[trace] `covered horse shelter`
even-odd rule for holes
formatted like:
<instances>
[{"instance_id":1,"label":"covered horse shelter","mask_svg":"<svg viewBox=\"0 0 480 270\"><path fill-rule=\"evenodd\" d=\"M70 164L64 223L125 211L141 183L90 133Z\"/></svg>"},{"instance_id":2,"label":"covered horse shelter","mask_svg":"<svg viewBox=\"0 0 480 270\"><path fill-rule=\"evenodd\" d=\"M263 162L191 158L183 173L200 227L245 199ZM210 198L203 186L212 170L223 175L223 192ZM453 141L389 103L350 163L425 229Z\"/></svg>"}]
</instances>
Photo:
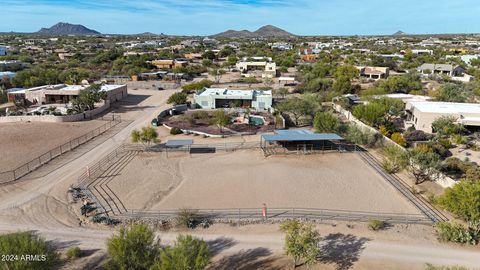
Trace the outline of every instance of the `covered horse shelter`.
<instances>
[{"instance_id":1,"label":"covered horse shelter","mask_svg":"<svg viewBox=\"0 0 480 270\"><path fill-rule=\"evenodd\" d=\"M355 145L348 144L342 137L334 133L315 133L306 129L301 129L297 130L275 130L273 134L263 134L261 137L260 144L261 148L266 156L278 154L285 154L289 153L306 154L319 153L329 151L341 151L339 152L351 151L355 149Z\"/></svg>"}]
</instances>

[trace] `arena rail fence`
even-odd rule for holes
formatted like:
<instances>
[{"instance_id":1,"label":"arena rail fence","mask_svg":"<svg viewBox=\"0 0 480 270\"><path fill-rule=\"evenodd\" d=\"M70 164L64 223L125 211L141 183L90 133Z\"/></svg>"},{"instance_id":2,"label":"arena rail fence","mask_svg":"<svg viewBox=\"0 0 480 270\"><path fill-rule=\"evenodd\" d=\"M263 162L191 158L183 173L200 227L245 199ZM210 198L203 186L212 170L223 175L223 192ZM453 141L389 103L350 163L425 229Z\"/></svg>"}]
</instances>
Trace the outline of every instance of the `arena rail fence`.
<instances>
[{"instance_id":1,"label":"arena rail fence","mask_svg":"<svg viewBox=\"0 0 480 270\"><path fill-rule=\"evenodd\" d=\"M12 170L8 171L0 172L0 185L9 183L13 182L17 180L57 157L76 148L81 145L89 141L102 134L122 121L120 115L113 115L109 116L103 116L96 119L107 120L108 122L97 128L89 132L71 140L53 149Z\"/></svg>"},{"instance_id":2,"label":"arena rail fence","mask_svg":"<svg viewBox=\"0 0 480 270\"><path fill-rule=\"evenodd\" d=\"M309 220L318 222L329 221L335 221L368 222L372 220L378 220L393 224L433 224L432 220L425 216L420 214L410 214L382 213L326 209L304 208L237 208L235 209L189 209L191 212L196 214L199 219L204 219L221 223L236 223L240 224L264 222L279 222L288 219L292 219ZM155 211L135 210L130 210L126 213L114 217L126 221L132 220L159 221L174 221L178 214L178 210Z\"/></svg>"},{"instance_id":3,"label":"arena rail fence","mask_svg":"<svg viewBox=\"0 0 480 270\"><path fill-rule=\"evenodd\" d=\"M263 216L261 209L193 209L198 215L213 221L230 223L235 222L242 223L257 222L267 220L273 221L284 220L290 218L320 221L326 221L331 220L365 222L375 219L395 224L429 224L449 220L440 211L435 208L422 197L411 192L407 185L399 177L385 173L376 159L363 149L353 144L332 145L327 149L321 149L322 152L334 151L347 152L356 152L369 165L374 169L414 205L423 214L404 214L348 211L325 209L303 208L270 208L267 215ZM109 215L107 209L112 209L112 205L105 205L88 189L102 173L109 168L114 161L120 159L131 151L168 151L164 144L159 144L147 148L137 145L122 145L91 166L79 177L77 187L81 189L87 198L96 204L101 213ZM124 220L136 219L155 220L171 220L175 218L177 210L158 211L136 210L128 209L126 213L114 215L112 217ZM260 142L227 142L214 144L194 144L187 147L167 148L171 151L190 152L190 148L213 148L224 151L234 151L238 149L248 149L261 148ZM292 155L299 151L287 151Z\"/></svg>"}]
</instances>

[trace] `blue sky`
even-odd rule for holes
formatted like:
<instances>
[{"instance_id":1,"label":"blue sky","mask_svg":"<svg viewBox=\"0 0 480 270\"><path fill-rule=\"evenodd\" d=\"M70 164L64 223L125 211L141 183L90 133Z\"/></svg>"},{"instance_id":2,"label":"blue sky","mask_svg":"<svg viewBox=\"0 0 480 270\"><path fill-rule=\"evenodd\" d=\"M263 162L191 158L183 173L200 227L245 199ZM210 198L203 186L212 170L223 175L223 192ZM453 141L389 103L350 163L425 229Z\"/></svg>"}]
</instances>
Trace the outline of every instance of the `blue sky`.
<instances>
[{"instance_id":1,"label":"blue sky","mask_svg":"<svg viewBox=\"0 0 480 270\"><path fill-rule=\"evenodd\" d=\"M171 34L208 35L230 29L241 30L255 30L261 26L271 24L298 35L320 35L391 34L399 30L414 34L427 33L480 33L480 2L476 0L299 0L116 0L0 0L0 32L11 31L32 32L44 27L48 27L60 21L84 25L103 33L114 33L127 34L147 32Z\"/></svg>"}]
</instances>

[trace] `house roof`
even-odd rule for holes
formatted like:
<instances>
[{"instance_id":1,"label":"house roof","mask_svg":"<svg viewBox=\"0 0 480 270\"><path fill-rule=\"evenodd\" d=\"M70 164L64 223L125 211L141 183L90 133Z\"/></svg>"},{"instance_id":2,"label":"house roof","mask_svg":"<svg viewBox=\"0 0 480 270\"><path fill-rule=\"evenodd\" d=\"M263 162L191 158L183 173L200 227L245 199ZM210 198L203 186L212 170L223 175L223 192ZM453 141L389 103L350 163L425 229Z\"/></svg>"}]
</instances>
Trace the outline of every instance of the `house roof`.
<instances>
[{"instance_id":1,"label":"house roof","mask_svg":"<svg viewBox=\"0 0 480 270\"><path fill-rule=\"evenodd\" d=\"M442 102L434 102L426 101L422 102L418 101L413 101L408 103L417 110L423 112L431 113L452 114L472 113L476 113L480 114L480 104L474 103L464 103Z\"/></svg>"},{"instance_id":2,"label":"house roof","mask_svg":"<svg viewBox=\"0 0 480 270\"><path fill-rule=\"evenodd\" d=\"M270 134L262 135L262 138L266 141L322 141L327 140L332 141L343 140L343 138L336 134L332 133L313 133L311 130L275 130L275 134Z\"/></svg>"},{"instance_id":3,"label":"house roof","mask_svg":"<svg viewBox=\"0 0 480 270\"><path fill-rule=\"evenodd\" d=\"M189 139L186 139L182 140L168 140L165 145L167 146L165 147L176 147L192 145L193 144L193 140Z\"/></svg>"},{"instance_id":4,"label":"house roof","mask_svg":"<svg viewBox=\"0 0 480 270\"><path fill-rule=\"evenodd\" d=\"M424 63L417 69L422 70L432 70L448 71L450 72L459 66L455 66L448 64L434 64Z\"/></svg>"}]
</instances>

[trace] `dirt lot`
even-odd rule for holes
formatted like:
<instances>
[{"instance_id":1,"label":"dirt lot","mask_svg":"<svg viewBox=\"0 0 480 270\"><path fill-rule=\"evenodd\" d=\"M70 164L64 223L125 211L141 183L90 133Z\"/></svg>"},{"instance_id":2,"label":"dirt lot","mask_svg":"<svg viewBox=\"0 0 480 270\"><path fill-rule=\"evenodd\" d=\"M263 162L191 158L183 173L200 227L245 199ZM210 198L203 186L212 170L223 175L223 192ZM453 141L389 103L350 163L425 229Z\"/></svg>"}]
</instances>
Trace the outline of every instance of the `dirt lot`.
<instances>
[{"instance_id":1,"label":"dirt lot","mask_svg":"<svg viewBox=\"0 0 480 270\"><path fill-rule=\"evenodd\" d=\"M29 122L5 123L0 124L0 152L3 157L8 157L8 159L3 159L0 163L0 171L5 171L13 169L48 151L90 131L106 123L106 121L96 120L90 121L66 123L51 123Z\"/></svg>"},{"instance_id":2,"label":"dirt lot","mask_svg":"<svg viewBox=\"0 0 480 270\"><path fill-rule=\"evenodd\" d=\"M339 154L335 153L307 156L282 156L265 158L259 150L243 150L231 153L221 153L189 156L183 153L170 153L167 159L164 153L138 155L109 185L129 209L177 209L182 207L207 209L214 208L252 208L261 207L264 202L270 207L282 207L315 208L409 214L420 213L357 156L351 153Z\"/></svg>"}]
</instances>

